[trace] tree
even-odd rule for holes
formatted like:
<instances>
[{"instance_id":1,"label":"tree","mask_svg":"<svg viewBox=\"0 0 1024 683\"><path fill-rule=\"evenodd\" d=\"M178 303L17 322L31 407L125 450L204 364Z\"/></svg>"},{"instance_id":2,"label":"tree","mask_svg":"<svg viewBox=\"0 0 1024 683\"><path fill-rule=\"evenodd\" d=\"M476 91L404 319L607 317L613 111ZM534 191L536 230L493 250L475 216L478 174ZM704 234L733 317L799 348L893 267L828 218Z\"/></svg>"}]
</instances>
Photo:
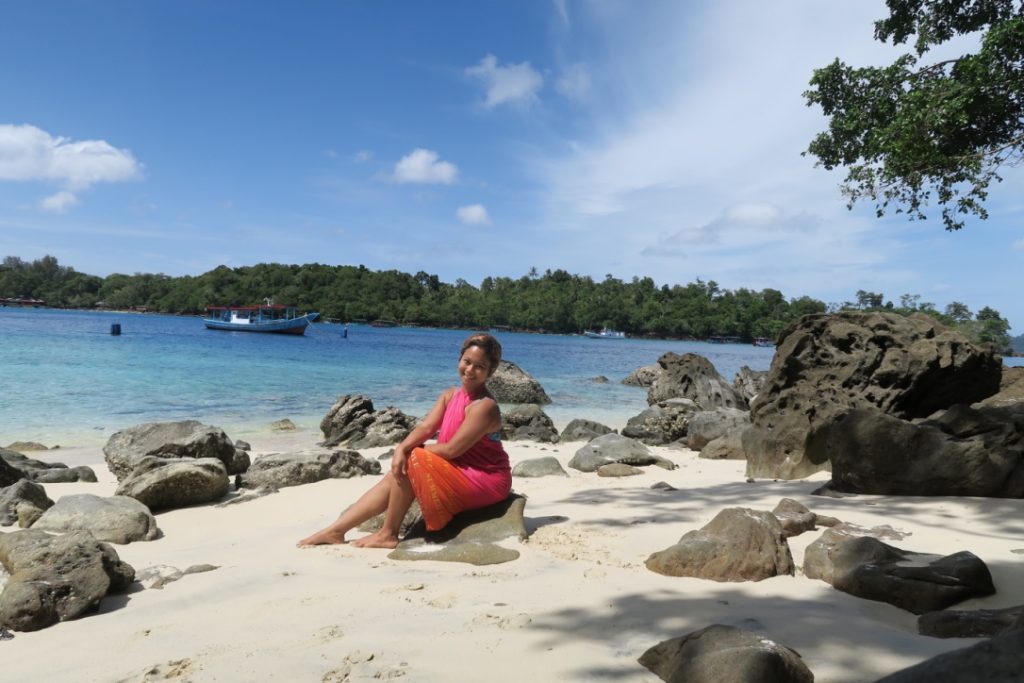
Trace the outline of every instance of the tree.
<instances>
[{"instance_id":1,"label":"tree","mask_svg":"<svg viewBox=\"0 0 1024 683\"><path fill-rule=\"evenodd\" d=\"M818 165L831 169L842 166L848 171L841 189L851 207L862 198L872 201L880 218L893 203L896 213L908 213L911 219L926 219L925 209L933 198L942 208L942 222L948 231L962 228L966 214L988 218L984 206L991 181L1000 181L999 168L1024 159L1024 3L1017 0L887 0L890 16L875 23L875 39L899 45L916 35L913 53L904 54L888 66L853 68L836 59L830 66L815 70L805 97L809 106L818 104L829 119L829 128L815 137L806 151L818 159ZM956 37L980 32L980 45L977 51L951 59L924 63L922 59L929 50Z\"/></svg>"},{"instance_id":2,"label":"tree","mask_svg":"<svg viewBox=\"0 0 1024 683\"><path fill-rule=\"evenodd\" d=\"M998 311L986 306L977 313L976 318L979 328L978 341L992 343L1002 350L1010 346L1009 327L1009 322L1000 315Z\"/></svg>"}]
</instances>

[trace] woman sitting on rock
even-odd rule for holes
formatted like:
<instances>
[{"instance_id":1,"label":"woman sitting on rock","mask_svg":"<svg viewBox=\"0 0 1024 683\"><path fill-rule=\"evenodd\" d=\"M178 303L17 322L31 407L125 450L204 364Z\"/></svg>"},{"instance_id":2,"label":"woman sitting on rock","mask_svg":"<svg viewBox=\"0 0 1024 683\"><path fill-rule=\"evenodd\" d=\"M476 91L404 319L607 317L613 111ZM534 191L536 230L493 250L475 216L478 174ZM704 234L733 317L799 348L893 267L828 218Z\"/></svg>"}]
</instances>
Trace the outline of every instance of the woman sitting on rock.
<instances>
[{"instance_id":1,"label":"woman sitting on rock","mask_svg":"<svg viewBox=\"0 0 1024 683\"><path fill-rule=\"evenodd\" d=\"M381 530L352 542L357 547L397 547L401 523L414 499L418 500L428 531L441 530L458 512L484 507L505 500L511 492L511 473L508 456L500 442L501 418L497 403L484 384L497 368L501 357L501 345L492 335L475 333L463 342L458 368L461 386L444 390L428 414L394 450L390 471L332 524L299 542L299 546L344 543L347 532L380 513L386 513ZM425 443L436 434L437 443Z\"/></svg>"}]
</instances>

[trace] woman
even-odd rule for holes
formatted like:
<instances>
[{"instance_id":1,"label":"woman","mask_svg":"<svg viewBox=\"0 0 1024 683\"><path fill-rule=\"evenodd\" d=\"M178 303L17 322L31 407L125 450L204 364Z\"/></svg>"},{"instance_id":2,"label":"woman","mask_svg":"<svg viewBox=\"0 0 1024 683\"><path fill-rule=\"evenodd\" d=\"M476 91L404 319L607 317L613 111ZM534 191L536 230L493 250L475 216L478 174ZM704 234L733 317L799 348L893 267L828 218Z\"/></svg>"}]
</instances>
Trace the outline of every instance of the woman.
<instances>
[{"instance_id":1,"label":"woman","mask_svg":"<svg viewBox=\"0 0 1024 683\"><path fill-rule=\"evenodd\" d=\"M327 527L300 541L299 546L346 543L345 533L384 511L384 522L381 530L352 542L357 547L396 548L401 523L414 499L418 500L428 531L442 529L457 512L483 507L505 500L511 491L511 473L508 456L500 442L501 420L498 405L486 388L486 381L496 370L501 358L501 345L492 335L476 333L464 341L458 365L461 386L451 388L442 393L429 413L394 450L389 473ZM437 443L425 442L437 433Z\"/></svg>"}]
</instances>

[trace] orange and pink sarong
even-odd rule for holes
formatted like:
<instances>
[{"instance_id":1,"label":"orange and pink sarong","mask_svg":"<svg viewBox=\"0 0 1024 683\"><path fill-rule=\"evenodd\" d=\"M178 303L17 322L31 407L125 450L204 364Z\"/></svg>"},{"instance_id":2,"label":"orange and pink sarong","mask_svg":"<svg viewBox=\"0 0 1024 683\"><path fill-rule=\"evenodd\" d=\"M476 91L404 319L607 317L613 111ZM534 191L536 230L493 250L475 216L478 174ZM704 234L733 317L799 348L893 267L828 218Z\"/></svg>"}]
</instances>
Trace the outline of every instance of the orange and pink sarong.
<instances>
[{"instance_id":1,"label":"orange and pink sarong","mask_svg":"<svg viewBox=\"0 0 1024 683\"><path fill-rule=\"evenodd\" d=\"M409 479L429 531L441 530L458 512L480 508L505 500L511 491L511 472L508 457L500 441L500 433L485 435L465 453L451 461L421 448L414 449L410 455L407 465ZM446 443L455 435L465 418L465 409L472 401L463 388L459 388L448 402L438 437L438 443Z\"/></svg>"}]
</instances>

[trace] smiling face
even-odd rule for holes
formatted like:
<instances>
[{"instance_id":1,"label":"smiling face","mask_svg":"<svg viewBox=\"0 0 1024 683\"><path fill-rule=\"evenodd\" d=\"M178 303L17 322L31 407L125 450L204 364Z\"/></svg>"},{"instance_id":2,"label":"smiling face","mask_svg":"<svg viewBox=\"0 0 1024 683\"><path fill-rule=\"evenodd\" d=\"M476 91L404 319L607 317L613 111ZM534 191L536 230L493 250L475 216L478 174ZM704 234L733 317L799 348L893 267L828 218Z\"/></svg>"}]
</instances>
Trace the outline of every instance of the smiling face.
<instances>
[{"instance_id":1,"label":"smiling face","mask_svg":"<svg viewBox=\"0 0 1024 683\"><path fill-rule=\"evenodd\" d=\"M479 393L486 381L494 371L484 350L477 346L468 346L461 355L458 365L458 372L464 389L471 395Z\"/></svg>"}]
</instances>

